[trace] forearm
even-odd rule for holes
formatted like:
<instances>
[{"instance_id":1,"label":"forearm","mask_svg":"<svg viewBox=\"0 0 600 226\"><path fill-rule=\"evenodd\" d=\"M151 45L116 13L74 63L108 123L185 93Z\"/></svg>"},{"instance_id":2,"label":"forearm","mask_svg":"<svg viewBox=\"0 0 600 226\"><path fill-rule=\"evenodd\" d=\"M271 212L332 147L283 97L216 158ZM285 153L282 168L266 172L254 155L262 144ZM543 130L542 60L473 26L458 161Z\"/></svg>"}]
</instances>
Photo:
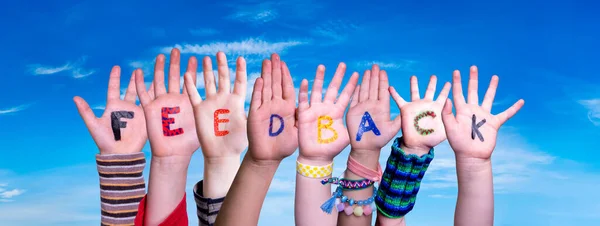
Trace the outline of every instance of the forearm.
<instances>
[{"instance_id":1,"label":"forearm","mask_svg":"<svg viewBox=\"0 0 600 226\"><path fill-rule=\"evenodd\" d=\"M332 178L330 174L325 177L319 178L310 178L297 173L296 176L295 209L295 224L299 226L310 226L321 225L326 226L331 225L336 225L337 219L337 211L334 210L330 215L321 210L320 206L331 197L331 184L326 184L324 185L320 182L324 179ZM330 164L332 161L313 161L299 157L298 162L308 165L315 166L324 166Z\"/></svg>"},{"instance_id":2,"label":"forearm","mask_svg":"<svg viewBox=\"0 0 600 226\"><path fill-rule=\"evenodd\" d=\"M370 169L375 171L379 169L379 150L360 150L352 149L349 158L351 157L357 161L364 166ZM339 214L338 217L338 225L348 226L363 225L371 225L372 215L363 215L359 217L353 215ZM343 194L349 198L356 200L365 200L371 198L373 195L373 189L370 187L365 189L344 191ZM349 170L346 170L345 177L347 179L353 180L368 179L373 179L371 178L364 178L354 173Z\"/></svg>"},{"instance_id":3,"label":"forearm","mask_svg":"<svg viewBox=\"0 0 600 226\"><path fill-rule=\"evenodd\" d=\"M456 162L458 182L458 196L455 214L455 225L460 226L483 225L493 225L494 204L493 183L493 178L490 158L486 160L462 158L457 157Z\"/></svg>"},{"instance_id":4,"label":"forearm","mask_svg":"<svg viewBox=\"0 0 600 226\"><path fill-rule=\"evenodd\" d=\"M146 199L146 205L145 224L152 225L157 225L164 221L180 203L185 194L185 189L188 166L191 158L187 156L171 156L169 157L153 157L151 160L150 175L148 193Z\"/></svg>"},{"instance_id":5,"label":"forearm","mask_svg":"<svg viewBox=\"0 0 600 226\"><path fill-rule=\"evenodd\" d=\"M255 226L258 224L259 215L270 184L281 161L265 162L257 162L252 160L247 153L244 159L237 174L218 215L215 225L222 225L227 226L231 225L240 226L248 225Z\"/></svg>"},{"instance_id":6,"label":"forearm","mask_svg":"<svg viewBox=\"0 0 600 226\"><path fill-rule=\"evenodd\" d=\"M240 167L240 155L235 156L216 158L210 158L212 159L205 158L204 165L204 174L203 193L204 197L212 199L218 198L222 198L226 196Z\"/></svg>"},{"instance_id":7,"label":"forearm","mask_svg":"<svg viewBox=\"0 0 600 226\"><path fill-rule=\"evenodd\" d=\"M145 158L142 152L131 154L101 154L96 156L97 168L99 173L101 202L101 220L102 224L109 225L120 224L118 225L133 224L138 211L138 206L145 193L145 185L142 173L145 166Z\"/></svg>"}]
</instances>

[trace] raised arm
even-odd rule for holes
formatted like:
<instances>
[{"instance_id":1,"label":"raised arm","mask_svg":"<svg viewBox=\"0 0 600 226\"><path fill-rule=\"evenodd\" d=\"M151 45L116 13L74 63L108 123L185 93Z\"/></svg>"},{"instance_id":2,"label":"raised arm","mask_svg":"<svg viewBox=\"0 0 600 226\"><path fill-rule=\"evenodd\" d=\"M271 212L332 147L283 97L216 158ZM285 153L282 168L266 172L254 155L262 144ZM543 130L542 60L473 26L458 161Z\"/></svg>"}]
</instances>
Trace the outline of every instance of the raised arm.
<instances>
[{"instance_id":1,"label":"raised arm","mask_svg":"<svg viewBox=\"0 0 600 226\"><path fill-rule=\"evenodd\" d=\"M285 63L281 61L277 54L273 54L270 60L263 60L261 77L255 81L249 112L248 125L249 148L218 215L215 225L230 226L256 226L258 222L260 211L270 184L281 161L293 153L298 146L298 131L295 125L295 96L292 78Z\"/></svg>"},{"instance_id":2,"label":"raised arm","mask_svg":"<svg viewBox=\"0 0 600 226\"><path fill-rule=\"evenodd\" d=\"M498 77L494 75L481 105L479 105L478 92L478 74L477 67L473 66L470 69L470 78L468 84L468 102L465 101L462 91L460 72L456 70L453 74L453 96L456 107L456 117L452 112L452 104L450 100L446 101L442 115L443 121L450 145L455 152L458 182L458 197L455 214L455 226L482 226L493 225L494 207L493 181L491 163L491 155L495 147L498 131L502 124L517 113L525 102L521 99L508 109L497 115L492 115L491 110L498 83Z\"/></svg>"},{"instance_id":3,"label":"raised arm","mask_svg":"<svg viewBox=\"0 0 600 226\"><path fill-rule=\"evenodd\" d=\"M331 197L331 183L321 184L322 180L330 179L333 166L333 160L349 143L349 138L343 122L343 116L356 85L358 78L358 73L354 73L338 98L337 98L346 68L345 63L340 63L323 99L322 94L325 69L323 65L318 66L309 104L308 89L308 81L303 80L300 87L298 112L300 153L297 162L295 205L295 223L300 226L329 225L335 225L337 221L337 211L332 211L332 205L323 205L324 211L319 207Z\"/></svg>"},{"instance_id":4,"label":"raised arm","mask_svg":"<svg viewBox=\"0 0 600 226\"><path fill-rule=\"evenodd\" d=\"M392 120L390 116L390 96L388 90L389 84L386 72L380 70L378 65L373 65L371 70L365 70L361 84L356 90L346 117L346 121L350 138L351 149L345 174L345 178L349 180L369 182L357 189L349 188L343 188L343 198L353 201L345 204L344 213L339 215L338 225L371 225L372 219L372 212L377 211L374 207L375 182L380 182L382 174L379 162L380 150L400 131L401 121L399 116Z\"/></svg>"},{"instance_id":5,"label":"raised arm","mask_svg":"<svg viewBox=\"0 0 600 226\"><path fill-rule=\"evenodd\" d=\"M393 87L389 87L389 91L401 112L402 124L402 138L397 138L392 145L391 153L387 161L383 177L376 198L376 202L378 210L377 225L406 225L405 216L412 210L415 205L422 178L424 177L426 171L434 156L434 147L446 140L446 136L440 114L451 88L450 83L446 82L437 99L434 100L437 82L437 77L432 74L423 98L420 97L417 76L410 76L410 102L405 101L396 91Z\"/></svg>"},{"instance_id":6,"label":"raised arm","mask_svg":"<svg viewBox=\"0 0 600 226\"><path fill-rule=\"evenodd\" d=\"M145 184L142 172L145 166L145 157L141 151L147 139L145 120L142 108L135 105L136 93L133 72L124 99L120 99L120 66L114 66L110 74L105 111L100 118L96 118L93 112L85 100L77 96L73 98L78 110L98 148L100 153L96 155L96 160L100 183L101 217L101 223L105 225L126 225L133 224L138 210L138 204L145 194Z\"/></svg>"},{"instance_id":7,"label":"raised arm","mask_svg":"<svg viewBox=\"0 0 600 226\"><path fill-rule=\"evenodd\" d=\"M185 190L187 171L192 154L200 147L196 131L192 107L187 93L181 94L180 83L180 53L178 49L173 49L170 58L168 81L168 91L165 87L164 76L165 56L161 54L157 57L154 73L154 96L149 94L145 89L143 73L140 69L136 70L136 86L138 95L144 110L152 154L148 193L140 208L144 214L139 214L135 224L156 225L167 222L171 225L187 225L187 216L185 208ZM196 75L197 67L197 60L192 56L188 62L187 73Z\"/></svg>"},{"instance_id":8,"label":"raised arm","mask_svg":"<svg viewBox=\"0 0 600 226\"><path fill-rule=\"evenodd\" d=\"M204 158L204 180L199 182L194 188L194 192L198 216L200 225L210 225L214 224L222 203L240 166L240 156L242 151L248 147L247 128L247 118L244 111L247 77L245 60L240 56L237 60L235 85L232 93L230 89L230 76L226 57L223 52L217 52L218 74L218 91L215 85L215 78L210 57L205 57L203 61L205 92L205 100L201 98L195 84L193 77L190 73L185 75L186 89L193 106L197 133L201 144Z\"/></svg>"}]
</instances>

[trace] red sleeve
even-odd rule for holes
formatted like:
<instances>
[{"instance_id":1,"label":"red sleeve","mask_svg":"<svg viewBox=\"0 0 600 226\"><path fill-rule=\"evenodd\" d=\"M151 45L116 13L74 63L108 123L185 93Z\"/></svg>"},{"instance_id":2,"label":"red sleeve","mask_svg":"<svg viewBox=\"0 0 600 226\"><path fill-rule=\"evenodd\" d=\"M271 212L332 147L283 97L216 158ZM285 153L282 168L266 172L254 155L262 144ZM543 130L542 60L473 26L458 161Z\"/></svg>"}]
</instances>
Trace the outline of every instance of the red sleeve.
<instances>
[{"instance_id":1,"label":"red sleeve","mask_svg":"<svg viewBox=\"0 0 600 226\"><path fill-rule=\"evenodd\" d=\"M186 196L185 193L183 198L176 208L173 211L159 226L188 226L188 221L186 207ZM138 212L135 219L135 226L144 226L145 208L146 208L145 203L146 196L144 196L140 203L138 208Z\"/></svg>"}]
</instances>

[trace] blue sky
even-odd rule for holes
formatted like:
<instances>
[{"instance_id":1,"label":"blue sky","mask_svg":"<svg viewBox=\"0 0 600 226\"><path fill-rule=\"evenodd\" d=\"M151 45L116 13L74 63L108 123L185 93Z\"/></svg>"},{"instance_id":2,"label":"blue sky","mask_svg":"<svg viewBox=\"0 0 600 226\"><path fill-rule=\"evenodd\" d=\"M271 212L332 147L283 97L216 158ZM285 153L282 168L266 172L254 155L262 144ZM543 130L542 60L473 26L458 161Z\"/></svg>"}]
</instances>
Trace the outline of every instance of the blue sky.
<instances>
[{"instance_id":1,"label":"blue sky","mask_svg":"<svg viewBox=\"0 0 600 226\"><path fill-rule=\"evenodd\" d=\"M113 64L122 66L122 84L127 84L129 74L137 67L151 74L155 56L174 46L180 46L183 57L213 55L220 50L225 52L233 69L236 56L246 56L251 80L258 75L261 60L276 51L289 64L297 88L302 78L313 78L318 63L327 66L326 76L330 79L339 61L347 63L349 70L362 72L375 62L388 71L392 83L406 99L410 75L418 75L421 87L426 85L429 75L436 74L440 83L450 80L454 68L466 72L471 65L478 65L480 73L480 93L484 92L491 75L499 74L500 82L493 113L498 113L522 97L526 102L524 108L501 129L493 158L496 210L495 225L594 225L600 218L600 195L596 190L600 185L599 141L600 128L600 79L597 75L597 53L600 49L599 15L594 11L598 3L575 1L451 1L430 2L415 1L346 1L342 4L319 1L230 1L226 4L215 1L93 1L27 2L8 0L0 6L3 80L0 99L0 148L0 225L98 225L100 217L98 180L93 156L98 152L72 101L73 95L82 95L101 115L105 100L108 75ZM445 141L436 149L436 157L424 180L415 209L407 218L410 225L450 225L453 217L457 189L452 151ZM294 160L297 153L282 164L272 184L261 215L260 225L293 225ZM202 157L198 150L190 165L187 192L202 176ZM335 159L336 175L344 170L348 149ZM197 225L192 198L188 202L191 225ZM389 150L389 145L382 152L381 162L385 163ZM143 149L149 158L150 149Z\"/></svg>"}]
</instances>

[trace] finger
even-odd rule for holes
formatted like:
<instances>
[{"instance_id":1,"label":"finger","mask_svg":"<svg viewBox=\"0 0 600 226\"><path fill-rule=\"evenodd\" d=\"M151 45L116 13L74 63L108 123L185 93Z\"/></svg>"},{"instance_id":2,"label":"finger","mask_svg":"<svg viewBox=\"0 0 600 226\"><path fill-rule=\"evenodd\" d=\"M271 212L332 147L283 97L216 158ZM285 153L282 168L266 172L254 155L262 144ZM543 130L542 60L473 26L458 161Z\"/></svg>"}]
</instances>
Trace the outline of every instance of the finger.
<instances>
[{"instance_id":1,"label":"finger","mask_svg":"<svg viewBox=\"0 0 600 226\"><path fill-rule=\"evenodd\" d=\"M424 99L427 100L433 100L435 93L437 82L437 77L434 75L433 74L430 78L430 80L427 89L425 93Z\"/></svg>"},{"instance_id":2,"label":"finger","mask_svg":"<svg viewBox=\"0 0 600 226\"><path fill-rule=\"evenodd\" d=\"M149 96L151 100L154 100L155 99L154 88L154 83L153 81L148 89L148 91L147 91ZM134 72L135 74L135 71ZM145 88L145 85L144 86Z\"/></svg>"},{"instance_id":3,"label":"finger","mask_svg":"<svg viewBox=\"0 0 600 226\"><path fill-rule=\"evenodd\" d=\"M328 88L327 88L324 100L324 103L333 103L335 102L338 95L338 92L342 82L346 69L346 64L342 62L338 65L338 66L334 75L334 76L329 84ZM354 89L353 87L352 90Z\"/></svg>"},{"instance_id":4,"label":"finger","mask_svg":"<svg viewBox=\"0 0 600 226\"><path fill-rule=\"evenodd\" d=\"M471 66L470 69L470 73L468 85L468 104L476 105L480 104L478 102L478 71L476 66Z\"/></svg>"},{"instance_id":5,"label":"finger","mask_svg":"<svg viewBox=\"0 0 600 226\"><path fill-rule=\"evenodd\" d=\"M350 106L351 108L357 105L358 104L360 88L360 85L357 85L352 95L352 100Z\"/></svg>"},{"instance_id":6,"label":"finger","mask_svg":"<svg viewBox=\"0 0 600 226\"><path fill-rule=\"evenodd\" d=\"M118 66L114 66L111 71L110 74L108 85L107 96L107 102L109 102L112 100L120 100L120 67Z\"/></svg>"},{"instance_id":7,"label":"finger","mask_svg":"<svg viewBox=\"0 0 600 226\"><path fill-rule=\"evenodd\" d=\"M397 105L399 109L403 107L407 103L398 93L393 86L390 86L389 88L389 92Z\"/></svg>"},{"instance_id":8,"label":"finger","mask_svg":"<svg viewBox=\"0 0 600 226\"><path fill-rule=\"evenodd\" d=\"M207 98L216 94L216 89L214 71L213 73L211 58L207 56L205 56L203 60L203 73L205 88L205 98Z\"/></svg>"},{"instance_id":9,"label":"finger","mask_svg":"<svg viewBox=\"0 0 600 226\"><path fill-rule=\"evenodd\" d=\"M185 83L185 88L189 97L190 101L194 107L199 104L200 104L202 100L200 95L193 81L193 77L191 72L186 72L184 76Z\"/></svg>"},{"instance_id":10,"label":"finger","mask_svg":"<svg viewBox=\"0 0 600 226\"><path fill-rule=\"evenodd\" d=\"M491 79L490 83L483 100L481 107L488 112L491 112L492 105L495 98L496 91L498 86L499 78L498 76L494 75Z\"/></svg>"},{"instance_id":11,"label":"finger","mask_svg":"<svg viewBox=\"0 0 600 226\"><path fill-rule=\"evenodd\" d=\"M389 101L390 97L389 90L389 81L387 73L385 70L381 70L380 73L378 95L378 100L379 100L383 101L386 106L389 106Z\"/></svg>"},{"instance_id":12,"label":"finger","mask_svg":"<svg viewBox=\"0 0 600 226\"><path fill-rule=\"evenodd\" d=\"M227 62L226 56L223 52L219 52L217 53L218 75L218 92L221 93L230 93L230 81L229 68Z\"/></svg>"},{"instance_id":13,"label":"finger","mask_svg":"<svg viewBox=\"0 0 600 226\"><path fill-rule=\"evenodd\" d=\"M380 69L378 65L376 64L375 63L372 67L370 82L369 87L369 99L372 100L376 100L378 99L379 85Z\"/></svg>"},{"instance_id":14,"label":"finger","mask_svg":"<svg viewBox=\"0 0 600 226\"><path fill-rule=\"evenodd\" d=\"M246 62L244 58L240 56L238 58L236 62L236 75L234 89L234 93L243 97L242 99L245 99L246 94L247 78L247 71Z\"/></svg>"},{"instance_id":15,"label":"finger","mask_svg":"<svg viewBox=\"0 0 600 226\"><path fill-rule=\"evenodd\" d=\"M301 111L305 110L309 108L308 95L308 81L305 79L303 79L301 83L299 91L299 95L298 110Z\"/></svg>"},{"instance_id":16,"label":"finger","mask_svg":"<svg viewBox=\"0 0 600 226\"><path fill-rule=\"evenodd\" d=\"M414 74L410 79L410 87L411 97L411 101L415 101L420 99L419 89L418 84L418 80L416 76Z\"/></svg>"},{"instance_id":17,"label":"finger","mask_svg":"<svg viewBox=\"0 0 600 226\"><path fill-rule=\"evenodd\" d=\"M465 105L465 100L463 94L461 80L460 72L456 69L453 73L453 79L452 83L453 97L457 109L459 109L464 103Z\"/></svg>"},{"instance_id":18,"label":"finger","mask_svg":"<svg viewBox=\"0 0 600 226\"><path fill-rule=\"evenodd\" d=\"M266 102L271 100L272 98L272 88L273 88L271 84L272 82L272 68L271 66L272 62L270 60L266 59L263 62L261 75L263 82L262 102Z\"/></svg>"},{"instance_id":19,"label":"finger","mask_svg":"<svg viewBox=\"0 0 600 226\"><path fill-rule=\"evenodd\" d=\"M73 99L75 103L79 113L87 127L90 128L94 127L96 117L89 105L84 99L76 95Z\"/></svg>"},{"instance_id":20,"label":"finger","mask_svg":"<svg viewBox=\"0 0 600 226\"><path fill-rule=\"evenodd\" d=\"M186 69L186 73L188 73L192 76L189 76L192 78L191 82L193 82L194 86L195 87L196 87L197 73L197 68L198 64L197 60L195 56L191 56L188 61L188 64ZM186 82L185 77L184 79L184 83L183 94L186 95L187 95Z\"/></svg>"},{"instance_id":21,"label":"finger","mask_svg":"<svg viewBox=\"0 0 600 226\"><path fill-rule=\"evenodd\" d=\"M271 56L272 68L272 88L273 94L272 98L282 98L282 78L281 63L279 55L275 53L274 52Z\"/></svg>"},{"instance_id":22,"label":"finger","mask_svg":"<svg viewBox=\"0 0 600 226\"><path fill-rule=\"evenodd\" d=\"M449 94L449 92L451 88L451 84L450 82L446 82L437 99L436 98L436 102L441 103L445 103L446 100Z\"/></svg>"},{"instance_id":23,"label":"finger","mask_svg":"<svg viewBox=\"0 0 600 226\"><path fill-rule=\"evenodd\" d=\"M322 89L324 81L324 78L325 68L323 65L319 65L317 69L317 70L313 84L310 100L310 101L311 106L313 104L322 102Z\"/></svg>"},{"instance_id":24,"label":"finger","mask_svg":"<svg viewBox=\"0 0 600 226\"><path fill-rule=\"evenodd\" d=\"M169 77L168 88L169 86L168 91L170 93L180 93L180 76L181 78L180 69L180 53L179 49L175 48L173 48L171 52L170 59L169 72L168 79Z\"/></svg>"},{"instance_id":25,"label":"finger","mask_svg":"<svg viewBox=\"0 0 600 226\"><path fill-rule=\"evenodd\" d=\"M442 120L447 134L454 129L457 124L456 118L454 116L452 112L452 104L451 100L448 99L447 98L442 111Z\"/></svg>"},{"instance_id":26,"label":"finger","mask_svg":"<svg viewBox=\"0 0 600 226\"><path fill-rule=\"evenodd\" d=\"M137 69L133 72L135 73L135 77L136 91L138 96L140 100L141 105L144 106L150 103L151 99L148 93L147 93L144 81L143 73L141 69Z\"/></svg>"},{"instance_id":27,"label":"finger","mask_svg":"<svg viewBox=\"0 0 600 226\"><path fill-rule=\"evenodd\" d=\"M286 100L294 100L295 103L295 101L296 96L295 95L295 91L292 77L288 67L286 63L282 61L281 64L283 76L282 74L282 80L283 98Z\"/></svg>"},{"instance_id":28,"label":"finger","mask_svg":"<svg viewBox=\"0 0 600 226\"><path fill-rule=\"evenodd\" d=\"M255 80L254 89L253 87L252 97L250 105L250 110L252 111L256 111L262 104L262 95L264 83L262 77L261 79L260 77Z\"/></svg>"},{"instance_id":29,"label":"finger","mask_svg":"<svg viewBox=\"0 0 600 226\"><path fill-rule=\"evenodd\" d=\"M163 54L159 54L156 59L155 63L154 72L154 91L155 97L157 97L166 93L166 91L164 79L164 73L165 57ZM137 79L136 82L137 84ZM138 94L139 96L139 91Z\"/></svg>"},{"instance_id":30,"label":"finger","mask_svg":"<svg viewBox=\"0 0 600 226\"><path fill-rule=\"evenodd\" d=\"M370 70L366 70L363 75L363 77L361 85L361 89L359 95L359 103L362 102L363 102L369 99L369 89L370 83L371 71Z\"/></svg>"},{"instance_id":31,"label":"finger","mask_svg":"<svg viewBox=\"0 0 600 226\"><path fill-rule=\"evenodd\" d=\"M338 105L344 109L347 107L353 92L356 92L355 88L358 82L358 78L359 76L358 72L354 72L347 83L335 104Z\"/></svg>"},{"instance_id":32,"label":"finger","mask_svg":"<svg viewBox=\"0 0 600 226\"><path fill-rule=\"evenodd\" d=\"M509 108L503 112L495 116L498 120L500 123L500 125L504 124L507 121L512 117L521 109L524 104L524 100L522 99L521 99L518 101Z\"/></svg>"},{"instance_id":33,"label":"finger","mask_svg":"<svg viewBox=\"0 0 600 226\"><path fill-rule=\"evenodd\" d=\"M122 100L135 104L135 97L137 96L135 92L135 71L131 73L131 78L129 78L129 85L127 85L127 91L125 91L125 98Z\"/></svg>"}]
</instances>

